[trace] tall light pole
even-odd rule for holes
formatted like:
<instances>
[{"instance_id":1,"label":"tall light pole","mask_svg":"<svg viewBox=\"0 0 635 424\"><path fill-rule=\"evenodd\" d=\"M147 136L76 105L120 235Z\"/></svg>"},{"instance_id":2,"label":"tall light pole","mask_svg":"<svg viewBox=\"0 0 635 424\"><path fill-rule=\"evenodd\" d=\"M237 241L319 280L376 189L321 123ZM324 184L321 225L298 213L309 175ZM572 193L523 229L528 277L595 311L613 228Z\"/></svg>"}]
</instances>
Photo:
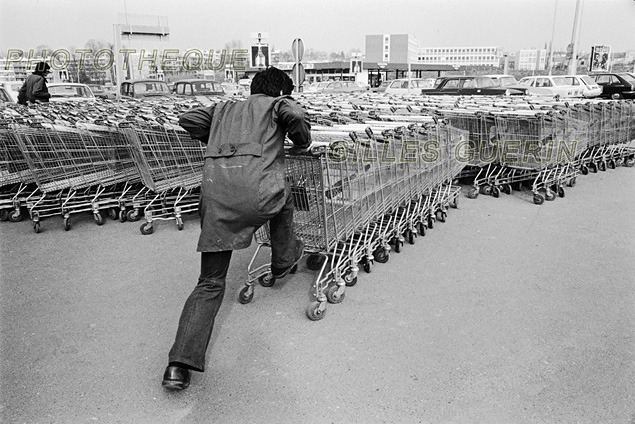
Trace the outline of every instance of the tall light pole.
<instances>
[{"instance_id":1,"label":"tall light pole","mask_svg":"<svg viewBox=\"0 0 635 424\"><path fill-rule=\"evenodd\" d=\"M552 30L552 33L550 45L550 51L549 64L548 75L552 75L553 61L553 46L555 31L556 23L556 19L558 0L556 0L555 4L554 15Z\"/></svg>"},{"instance_id":2,"label":"tall light pole","mask_svg":"<svg viewBox=\"0 0 635 424\"><path fill-rule=\"evenodd\" d=\"M572 37L571 41L572 49L572 54L571 59L569 63L568 70L569 75L577 75L577 58L578 46L580 21L582 14L582 0L576 0L576 5L574 23Z\"/></svg>"}]
</instances>

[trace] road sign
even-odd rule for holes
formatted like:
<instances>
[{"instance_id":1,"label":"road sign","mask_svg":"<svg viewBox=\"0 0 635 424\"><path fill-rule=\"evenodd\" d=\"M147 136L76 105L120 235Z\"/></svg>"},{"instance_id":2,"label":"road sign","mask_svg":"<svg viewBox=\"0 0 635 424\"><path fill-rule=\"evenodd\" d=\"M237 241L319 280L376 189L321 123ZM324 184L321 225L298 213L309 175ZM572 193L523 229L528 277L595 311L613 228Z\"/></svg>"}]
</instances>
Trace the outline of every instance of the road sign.
<instances>
[{"instance_id":1,"label":"road sign","mask_svg":"<svg viewBox=\"0 0 635 424\"><path fill-rule=\"evenodd\" d=\"M292 53L295 61L297 62L301 62L303 57L304 51L304 44L301 38L295 38L292 44Z\"/></svg>"},{"instance_id":2,"label":"road sign","mask_svg":"<svg viewBox=\"0 0 635 424\"><path fill-rule=\"evenodd\" d=\"M304 66L300 63L298 63L293 66L292 71L292 76L295 85L299 92L299 88L304 81L306 76L305 70Z\"/></svg>"}]
</instances>

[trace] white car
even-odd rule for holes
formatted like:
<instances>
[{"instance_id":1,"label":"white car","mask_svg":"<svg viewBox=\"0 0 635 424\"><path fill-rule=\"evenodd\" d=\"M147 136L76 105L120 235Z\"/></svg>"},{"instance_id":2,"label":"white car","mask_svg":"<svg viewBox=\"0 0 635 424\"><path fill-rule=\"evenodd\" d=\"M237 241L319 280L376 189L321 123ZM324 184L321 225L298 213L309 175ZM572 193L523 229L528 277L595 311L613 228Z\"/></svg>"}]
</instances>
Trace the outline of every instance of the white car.
<instances>
[{"instance_id":1,"label":"white car","mask_svg":"<svg viewBox=\"0 0 635 424\"><path fill-rule=\"evenodd\" d=\"M581 97L583 92L582 87L570 85L563 76L528 76L523 78L519 81L519 85L527 89L530 95L547 96L557 96L562 98L571 97Z\"/></svg>"},{"instance_id":2,"label":"white car","mask_svg":"<svg viewBox=\"0 0 635 424\"><path fill-rule=\"evenodd\" d=\"M405 95L409 94L413 95L417 95L421 94L421 89L432 88L434 83L434 79L410 79L410 93L408 90L408 79L397 79L390 82L385 91L386 94L392 94Z\"/></svg>"},{"instance_id":3,"label":"white car","mask_svg":"<svg viewBox=\"0 0 635 424\"><path fill-rule=\"evenodd\" d=\"M484 77L488 77L492 78L497 81L498 81L500 86L505 87L515 86L518 85L518 81L516 79L513 75L497 74L493 74L495 75L483 75Z\"/></svg>"},{"instance_id":4,"label":"white car","mask_svg":"<svg viewBox=\"0 0 635 424\"><path fill-rule=\"evenodd\" d=\"M593 78L587 75L568 75L564 77L568 83L576 87L580 87L582 90L582 95L586 98L592 98L600 96L602 93L602 86L598 85Z\"/></svg>"},{"instance_id":5,"label":"white car","mask_svg":"<svg viewBox=\"0 0 635 424\"><path fill-rule=\"evenodd\" d=\"M0 83L0 84L7 92L10 97L14 103L17 103L18 93L23 83L22 81L5 81Z\"/></svg>"},{"instance_id":6,"label":"white car","mask_svg":"<svg viewBox=\"0 0 635 424\"><path fill-rule=\"evenodd\" d=\"M49 100L51 102L95 102L95 97L92 91L87 85L78 83L52 83L47 85L48 91L51 96Z\"/></svg>"}]
</instances>

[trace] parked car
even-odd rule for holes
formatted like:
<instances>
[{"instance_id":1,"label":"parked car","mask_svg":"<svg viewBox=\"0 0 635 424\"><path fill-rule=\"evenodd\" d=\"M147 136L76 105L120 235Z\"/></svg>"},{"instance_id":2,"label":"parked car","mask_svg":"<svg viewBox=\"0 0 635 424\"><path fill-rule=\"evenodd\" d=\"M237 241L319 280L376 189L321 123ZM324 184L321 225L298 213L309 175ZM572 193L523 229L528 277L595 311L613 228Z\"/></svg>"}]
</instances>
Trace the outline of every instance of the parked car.
<instances>
[{"instance_id":1,"label":"parked car","mask_svg":"<svg viewBox=\"0 0 635 424\"><path fill-rule=\"evenodd\" d=\"M219 82L209 80L197 79L188 79L175 82L174 85L173 93L177 95L209 98L215 98L225 95L225 91Z\"/></svg>"},{"instance_id":2,"label":"parked car","mask_svg":"<svg viewBox=\"0 0 635 424\"><path fill-rule=\"evenodd\" d=\"M95 102L95 97L91 89L86 84L74 83L52 83L47 85L48 91L51 96L49 100L51 102Z\"/></svg>"},{"instance_id":3,"label":"parked car","mask_svg":"<svg viewBox=\"0 0 635 424\"><path fill-rule=\"evenodd\" d=\"M329 81L325 81L321 82L313 83L304 91L308 93L314 92L312 93L318 92L322 92L325 87L329 84Z\"/></svg>"},{"instance_id":4,"label":"parked car","mask_svg":"<svg viewBox=\"0 0 635 424\"><path fill-rule=\"evenodd\" d=\"M9 93L8 90L3 87L0 87L0 103L15 103Z\"/></svg>"},{"instance_id":5,"label":"parked car","mask_svg":"<svg viewBox=\"0 0 635 424\"><path fill-rule=\"evenodd\" d=\"M95 96L95 97L103 99L108 99L109 97L105 90L103 85L99 84L86 84L88 85Z\"/></svg>"},{"instance_id":6,"label":"parked car","mask_svg":"<svg viewBox=\"0 0 635 424\"><path fill-rule=\"evenodd\" d=\"M22 81L5 81L0 83L0 86L4 88L14 103L18 103L17 102L18 93L23 83Z\"/></svg>"},{"instance_id":7,"label":"parked car","mask_svg":"<svg viewBox=\"0 0 635 424\"><path fill-rule=\"evenodd\" d=\"M483 77L488 77L498 81L499 85L503 87L514 87L518 85L518 81L513 75L499 74L495 74L491 75L483 75Z\"/></svg>"},{"instance_id":8,"label":"parked car","mask_svg":"<svg viewBox=\"0 0 635 424\"><path fill-rule=\"evenodd\" d=\"M575 87L580 87L582 90L582 95L586 98L592 98L600 96L602 93L602 87L596 83L594 79L589 76L585 75L567 75L563 78L571 85Z\"/></svg>"},{"instance_id":9,"label":"parked car","mask_svg":"<svg viewBox=\"0 0 635 424\"><path fill-rule=\"evenodd\" d=\"M138 98L167 97L170 97L170 93L168 85L164 81L149 79L147 80L129 80L121 83L120 92L121 96L127 97Z\"/></svg>"},{"instance_id":10,"label":"parked car","mask_svg":"<svg viewBox=\"0 0 635 424\"><path fill-rule=\"evenodd\" d=\"M382 81L379 86L370 88L370 91L378 93L382 93L385 92L386 88L387 88L391 81Z\"/></svg>"},{"instance_id":11,"label":"parked car","mask_svg":"<svg viewBox=\"0 0 635 424\"><path fill-rule=\"evenodd\" d=\"M367 91L366 88L359 86L356 82L352 81L331 81L326 84L321 90L321 92L326 93L342 93L359 92L363 92Z\"/></svg>"},{"instance_id":12,"label":"parked car","mask_svg":"<svg viewBox=\"0 0 635 424\"><path fill-rule=\"evenodd\" d=\"M432 88L433 84L429 79L410 79L410 90L408 90L408 79L395 79L397 80L392 80L384 90L386 94L391 94L408 95L406 94L419 95L422 89Z\"/></svg>"},{"instance_id":13,"label":"parked car","mask_svg":"<svg viewBox=\"0 0 635 424\"><path fill-rule=\"evenodd\" d=\"M600 73L592 75L594 78L597 84L603 87L601 96L605 98L618 99L631 99L635 98L635 77L634 77L628 73Z\"/></svg>"},{"instance_id":14,"label":"parked car","mask_svg":"<svg viewBox=\"0 0 635 424\"><path fill-rule=\"evenodd\" d=\"M519 81L519 85L526 87L531 95L569 97L581 97L583 90L581 87L576 87L569 84L563 76L528 76L523 78Z\"/></svg>"},{"instance_id":15,"label":"parked car","mask_svg":"<svg viewBox=\"0 0 635 424\"><path fill-rule=\"evenodd\" d=\"M227 97L248 97L249 95L250 94L245 91L244 87L238 84L228 83L221 83L221 85Z\"/></svg>"},{"instance_id":16,"label":"parked car","mask_svg":"<svg viewBox=\"0 0 635 424\"><path fill-rule=\"evenodd\" d=\"M458 76L454 77L443 77L435 82L436 86L432 88L421 89L421 93L425 95L527 95L527 90L523 87L518 86L510 87L505 87L501 86L498 80L494 78L485 76Z\"/></svg>"}]
</instances>

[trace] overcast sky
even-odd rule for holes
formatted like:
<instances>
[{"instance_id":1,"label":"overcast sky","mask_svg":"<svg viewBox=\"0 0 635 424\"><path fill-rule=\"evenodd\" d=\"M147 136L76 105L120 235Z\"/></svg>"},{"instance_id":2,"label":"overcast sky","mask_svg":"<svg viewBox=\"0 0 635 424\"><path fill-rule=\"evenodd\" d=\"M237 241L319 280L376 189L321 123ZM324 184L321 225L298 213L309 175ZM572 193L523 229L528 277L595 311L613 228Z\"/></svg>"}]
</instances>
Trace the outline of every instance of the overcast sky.
<instances>
[{"instance_id":1,"label":"overcast sky","mask_svg":"<svg viewBox=\"0 0 635 424\"><path fill-rule=\"evenodd\" d=\"M42 44L55 48L81 47L91 38L113 42L113 23L117 22L119 13L167 15L171 36L165 47L182 49L195 48L203 50L223 48L228 41L238 39L246 47L251 43L250 34L259 31L269 33L268 42L277 49L290 50L292 39L301 37L306 47L329 52L364 48L365 34L410 34L418 39L422 47L499 46L512 54L521 48L541 48L551 40L555 12L556 18L554 45L556 49L564 49L571 40L576 0L313 0L233 0L227 1L193 0L0 0L0 49L5 55L8 49L30 49ZM635 0L583 0L583 11L580 29L580 50L588 51L593 44L610 44L614 51L635 50Z\"/></svg>"}]
</instances>

